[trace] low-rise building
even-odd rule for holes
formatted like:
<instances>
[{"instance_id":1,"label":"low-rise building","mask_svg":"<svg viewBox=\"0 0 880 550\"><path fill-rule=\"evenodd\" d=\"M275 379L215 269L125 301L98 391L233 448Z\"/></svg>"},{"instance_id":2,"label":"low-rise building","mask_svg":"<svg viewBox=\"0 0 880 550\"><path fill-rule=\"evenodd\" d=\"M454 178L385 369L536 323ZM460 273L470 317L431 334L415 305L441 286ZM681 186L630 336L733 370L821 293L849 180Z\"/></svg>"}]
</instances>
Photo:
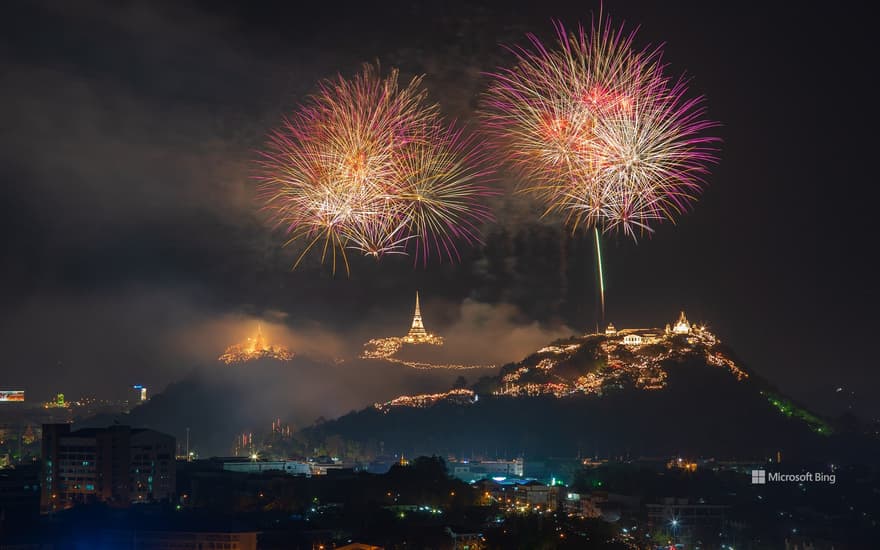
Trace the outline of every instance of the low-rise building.
<instances>
[{"instance_id":1,"label":"low-rise building","mask_svg":"<svg viewBox=\"0 0 880 550\"><path fill-rule=\"evenodd\" d=\"M602 512L599 503L605 501L597 495L586 493L585 494L568 492L562 502L563 511L570 515L583 518L598 518L602 516Z\"/></svg>"},{"instance_id":2,"label":"low-rise building","mask_svg":"<svg viewBox=\"0 0 880 550\"><path fill-rule=\"evenodd\" d=\"M473 461L468 460L456 461L449 461L447 467L452 476L467 482L483 479L500 477L504 478L511 477L522 477L524 473L524 462L523 458L516 458L512 460L497 459L493 460Z\"/></svg>"},{"instance_id":3,"label":"low-rise building","mask_svg":"<svg viewBox=\"0 0 880 550\"><path fill-rule=\"evenodd\" d=\"M657 503L646 503L649 525L657 527L672 528L680 535L686 537L694 536L699 533L716 532L722 525L729 506L699 502L693 502L685 498L676 498L668 497Z\"/></svg>"},{"instance_id":4,"label":"low-rise building","mask_svg":"<svg viewBox=\"0 0 880 550\"><path fill-rule=\"evenodd\" d=\"M517 500L534 509L548 511L556 511L559 501L559 486L548 486L536 481L533 481L518 487L515 491L517 495Z\"/></svg>"},{"instance_id":5,"label":"low-rise building","mask_svg":"<svg viewBox=\"0 0 880 550\"><path fill-rule=\"evenodd\" d=\"M313 471L312 466L309 462L296 460L280 460L274 461L242 459L228 459L223 462L222 466L222 470L235 472L258 473L266 471L280 471L292 475L312 475Z\"/></svg>"},{"instance_id":6,"label":"low-rise building","mask_svg":"<svg viewBox=\"0 0 880 550\"><path fill-rule=\"evenodd\" d=\"M626 334L623 339L623 343L626 345L642 345L643 341L642 335L634 334Z\"/></svg>"},{"instance_id":7,"label":"low-rise building","mask_svg":"<svg viewBox=\"0 0 880 550\"><path fill-rule=\"evenodd\" d=\"M554 511L558 508L560 500L560 486L546 485L535 480L507 479L498 481L488 479L480 482L478 486L483 495L483 499L487 501L495 501L504 508L515 509L521 511L533 511L537 512Z\"/></svg>"},{"instance_id":8,"label":"low-rise building","mask_svg":"<svg viewBox=\"0 0 880 550\"><path fill-rule=\"evenodd\" d=\"M158 549L173 550L257 550L257 531L226 532L222 531L164 531L141 530L137 531L107 531L101 539L102 547L124 550Z\"/></svg>"}]
</instances>

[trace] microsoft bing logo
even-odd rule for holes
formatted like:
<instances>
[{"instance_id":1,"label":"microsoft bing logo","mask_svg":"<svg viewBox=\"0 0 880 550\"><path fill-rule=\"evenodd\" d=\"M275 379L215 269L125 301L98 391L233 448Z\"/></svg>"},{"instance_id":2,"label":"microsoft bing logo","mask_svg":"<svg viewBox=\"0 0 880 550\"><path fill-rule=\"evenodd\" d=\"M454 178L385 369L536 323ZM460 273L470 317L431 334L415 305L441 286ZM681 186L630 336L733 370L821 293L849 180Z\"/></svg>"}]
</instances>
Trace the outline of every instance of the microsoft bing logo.
<instances>
[{"instance_id":1,"label":"microsoft bing logo","mask_svg":"<svg viewBox=\"0 0 880 550\"><path fill-rule=\"evenodd\" d=\"M751 484L766 484L766 470L751 470Z\"/></svg>"}]
</instances>

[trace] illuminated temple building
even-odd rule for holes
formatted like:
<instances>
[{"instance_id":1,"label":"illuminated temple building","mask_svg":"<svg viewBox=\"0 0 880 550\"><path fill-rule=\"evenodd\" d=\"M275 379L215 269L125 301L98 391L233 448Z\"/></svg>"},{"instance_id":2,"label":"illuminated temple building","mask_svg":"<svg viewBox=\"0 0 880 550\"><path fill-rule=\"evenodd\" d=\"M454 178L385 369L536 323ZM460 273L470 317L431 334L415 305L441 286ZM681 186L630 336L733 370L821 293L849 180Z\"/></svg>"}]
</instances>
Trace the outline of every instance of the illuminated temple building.
<instances>
[{"instance_id":1,"label":"illuminated temple building","mask_svg":"<svg viewBox=\"0 0 880 550\"><path fill-rule=\"evenodd\" d=\"M441 346L445 343L443 337L431 333L426 330L422 318L418 293L417 291L413 319L409 330L405 336L370 339L364 345L364 350L360 356L364 359L381 359L420 369L469 369L492 368L494 365L473 365L442 363L434 363L416 360L410 360L397 357L398 353L407 345L424 345Z\"/></svg>"},{"instance_id":2,"label":"illuminated temple building","mask_svg":"<svg viewBox=\"0 0 880 550\"><path fill-rule=\"evenodd\" d=\"M418 290L416 293L415 308L411 327L407 335L402 338L403 342L412 344L423 343L430 343L435 344L442 343L442 339L434 335L427 332L424 326L420 310Z\"/></svg>"},{"instance_id":3,"label":"illuminated temple building","mask_svg":"<svg viewBox=\"0 0 880 550\"><path fill-rule=\"evenodd\" d=\"M679 318L675 324L672 328L672 334L685 335L690 334L691 330L691 326L686 317L683 310L680 314Z\"/></svg>"},{"instance_id":4,"label":"illuminated temple building","mask_svg":"<svg viewBox=\"0 0 880 550\"><path fill-rule=\"evenodd\" d=\"M261 324L258 324L257 333L253 338L247 338L246 342L242 344L236 344L228 347L218 360L227 364L239 364L258 359L266 358L284 361L292 359L294 355L291 351L282 346L274 345L270 345L266 340L262 332Z\"/></svg>"}]
</instances>

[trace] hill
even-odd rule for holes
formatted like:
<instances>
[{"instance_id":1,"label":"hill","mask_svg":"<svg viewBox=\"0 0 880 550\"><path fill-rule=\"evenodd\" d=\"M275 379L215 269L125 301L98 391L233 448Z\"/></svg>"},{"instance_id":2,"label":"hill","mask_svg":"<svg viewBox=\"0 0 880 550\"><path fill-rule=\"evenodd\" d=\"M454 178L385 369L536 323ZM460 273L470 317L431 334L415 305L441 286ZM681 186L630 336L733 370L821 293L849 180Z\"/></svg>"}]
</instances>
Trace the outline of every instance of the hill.
<instances>
[{"instance_id":1,"label":"hill","mask_svg":"<svg viewBox=\"0 0 880 550\"><path fill-rule=\"evenodd\" d=\"M498 375L484 378L469 389L439 394L404 396L302 431L314 445L326 447L329 440L364 449L419 454L547 457L554 456L660 456L679 455L751 459L775 456L779 452L787 458L809 462L828 459L857 460L861 453L878 451L877 443L853 434L836 433L832 423L798 405L738 361L733 353L703 326L677 330L631 330L583 336L555 342L519 362L503 366Z\"/></svg>"}]
</instances>

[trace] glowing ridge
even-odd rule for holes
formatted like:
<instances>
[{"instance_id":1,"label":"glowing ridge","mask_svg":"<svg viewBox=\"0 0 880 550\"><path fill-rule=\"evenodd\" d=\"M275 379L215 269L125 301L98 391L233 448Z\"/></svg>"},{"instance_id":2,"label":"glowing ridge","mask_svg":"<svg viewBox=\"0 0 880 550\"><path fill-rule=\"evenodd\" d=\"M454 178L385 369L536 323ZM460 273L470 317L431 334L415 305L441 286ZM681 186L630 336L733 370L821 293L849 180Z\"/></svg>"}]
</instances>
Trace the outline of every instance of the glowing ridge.
<instances>
[{"instance_id":1,"label":"glowing ridge","mask_svg":"<svg viewBox=\"0 0 880 550\"><path fill-rule=\"evenodd\" d=\"M379 411L386 413L393 407L402 407L425 408L433 405L442 400L448 400L460 404L474 404L478 399L477 395L472 390L461 388L451 390L446 392L431 394L403 395L384 403L375 403L374 406Z\"/></svg>"}]
</instances>

